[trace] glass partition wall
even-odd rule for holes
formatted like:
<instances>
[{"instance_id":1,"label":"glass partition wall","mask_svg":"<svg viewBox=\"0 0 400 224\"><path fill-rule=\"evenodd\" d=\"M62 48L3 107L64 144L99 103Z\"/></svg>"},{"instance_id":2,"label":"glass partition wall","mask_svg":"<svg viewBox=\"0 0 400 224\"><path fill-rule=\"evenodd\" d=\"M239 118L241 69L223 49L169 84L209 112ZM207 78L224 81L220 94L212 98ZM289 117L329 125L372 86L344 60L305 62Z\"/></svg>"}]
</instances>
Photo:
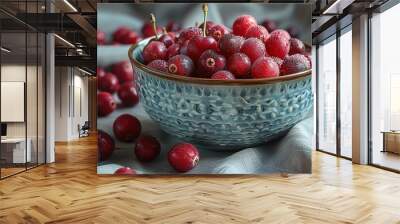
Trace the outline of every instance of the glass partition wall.
<instances>
[{"instance_id":1,"label":"glass partition wall","mask_svg":"<svg viewBox=\"0 0 400 224\"><path fill-rule=\"evenodd\" d=\"M316 122L317 132L316 142L317 150L349 159L352 157L352 99L352 39L351 24L343 29L336 32L336 34L331 36L318 44L316 48L316 62L317 72L316 76L317 100L316 104L317 112Z\"/></svg>"},{"instance_id":2,"label":"glass partition wall","mask_svg":"<svg viewBox=\"0 0 400 224\"><path fill-rule=\"evenodd\" d=\"M1 92L0 103L1 138L0 151L0 178L2 179L45 163L45 72L45 35L24 23L19 21L8 14L0 10L0 45L1 49L0 64L0 88ZM26 9L25 12L33 12L39 9L32 6L28 9L24 2L19 2L18 6Z\"/></svg>"},{"instance_id":3,"label":"glass partition wall","mask_svg":"<svg viewBox=\"0 0 400 224\"><path fill-rule=\"evenodd\" d=\"M371 29L370 33L371 37L371 51L370 98L370 146L369 159L371 164L384 168L400 172L400 77L400 72L398 52L400 52L400 45L398 39L399 30L394 28L400 20L400 3L385 11L373 15L371 19Z\"/></svg>"}]
</instances>

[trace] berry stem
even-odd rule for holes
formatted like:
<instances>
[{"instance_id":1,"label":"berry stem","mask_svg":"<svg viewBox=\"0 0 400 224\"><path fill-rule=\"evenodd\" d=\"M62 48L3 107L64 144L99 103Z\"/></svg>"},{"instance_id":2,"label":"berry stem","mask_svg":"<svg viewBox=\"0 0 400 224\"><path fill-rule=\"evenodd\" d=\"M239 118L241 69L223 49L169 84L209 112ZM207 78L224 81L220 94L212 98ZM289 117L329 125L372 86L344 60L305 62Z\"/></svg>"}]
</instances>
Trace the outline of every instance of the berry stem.
<instances>
[{"instance_id":1,"label":"berry stem","mask_svg":"<svg viewBox=\"0 0 400 224\"><path fill-rule=\"evenodd\" d=\"M154 34L155 32L156 40L157 40L159 39L157 31L156 23L156 19L153 13L150 14L151 18L151 22L153 26Z\"/></svg>"},{"instance_id":2,"label":"berry stem","mask_svg":"<svg viewBox=\"0 0 400 224\"><path fill-rule=\"evenodd\" d=\"M206 30L207 22L206 24L208 12L208 5L209 4L205 3L203 5L203 16L204 14L203 23L203 36L206 37Z\"/></svg>"}]
</instances>

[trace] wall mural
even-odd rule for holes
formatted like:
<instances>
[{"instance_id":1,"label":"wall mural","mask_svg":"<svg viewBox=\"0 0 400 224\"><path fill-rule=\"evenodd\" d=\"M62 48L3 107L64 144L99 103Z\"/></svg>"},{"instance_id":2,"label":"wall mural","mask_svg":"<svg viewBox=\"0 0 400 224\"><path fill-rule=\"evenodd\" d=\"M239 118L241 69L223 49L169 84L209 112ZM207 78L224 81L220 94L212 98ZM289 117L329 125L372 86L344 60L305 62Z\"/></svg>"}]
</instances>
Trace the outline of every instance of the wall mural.
<instances>
[{"instance_id":1,"label":"wall mural","mask_svg":"<svg viewBox=\"0 0 400 224\"><path fill-rule=\"evenodd\" d=\"M98 5L98 67L97 71L98 83L98 174L255 174L278 173L310 173L313 129L313 94L311 86L311 7L306 4L216 3L198 4L118 4L103 3Z\"/></svg>"}]
</instances>

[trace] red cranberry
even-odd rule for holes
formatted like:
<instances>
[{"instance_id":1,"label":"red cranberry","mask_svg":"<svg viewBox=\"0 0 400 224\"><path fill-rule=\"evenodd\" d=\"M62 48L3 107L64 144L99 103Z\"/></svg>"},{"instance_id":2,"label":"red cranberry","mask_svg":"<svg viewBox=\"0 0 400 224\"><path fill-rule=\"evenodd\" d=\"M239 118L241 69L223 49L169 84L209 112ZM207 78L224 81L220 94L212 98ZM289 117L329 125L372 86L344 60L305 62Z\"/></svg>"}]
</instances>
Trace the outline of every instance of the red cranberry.
<instances>
[{"instance_id":1,"label":"red cranberry","mask_svg":"<svg viewBox=\"0 0 400 224\"><path fill-rule=\"evenodd\" d=\"M181 144L177 144L172 147L168 154L168 160L170 164L176 171L181 172L186 172L192 169L197 166L199 159L199 153L197 149L194 145L187 143L179 143Z\"/></svg>"},{"instance_id":2,"label":"red cranberry","mask_svg":"<svg viewBox=\"0 0 400 224\"><path fill-rule=\"evenodd\" d=\"M168 47L175 43L174 37L167 33L166 33L162 35L161 36L159 39L160 42L164 43L165 47L169 48Z\"/></svg>"},{"instance_id":3,"label":"red cranberry","mask_svg":"<svg viewBox=\"0 0 400 224\"><path fill-rule=\"evenodd\" d=\"M300 40L296 38L291 38L290 41L290 46L289 55L297 54L301 54L305 53L305 47L304 43Z\"/></svg>"},{"instance_id":4,"label":"red cranberry","mask_svg":"<svg viewBox=\"0 0 400 224\"><path fill-rule=\"evenodd\" d=\"M255 26L251 27L246 31L245 38L249 38L254 37L260 39L263 43L268 39L269 35L269 34L266 28L260 25Z\"/></svg>"},{"instance_id":5,"label":"red cranberry","mask_svg":"<svg viewBox=\"0 0 400 224\"><path fill-rule=\"evenodd\" d=\"M214 25L209 31L208 35L212 36L215 40L219 41L224 35L229 34L229 30L223 25Z\"/></svg>"},{"instance_id":6,"label":"red cranberry","mask_svg":"<svg viewBox=\"0 0 400 224\"><path fill-rule=\"evenodd\" d=\"M97 43L98 45L102 45L106 44L106 40L105 33L101 31L97 31Z\"/></svg>"},{"instance_id":7,"label":"red cranberry","mask_svg":"<svg viewBox=\"0 0 400 224\"><path fill-rule=\"evenodd\" d=\"M96 74L97 74L97 78L99 79L105 76L106 74L105 70L99 67L97 67Z\"/></svg>"},{"instance_id":8,"label":"red cranberry","mask_svg":"<svg viewBox=\"0 0 400 224\"><path fill-rule=\"evenodd\" d=\"M107 92L99 92L97 95L97 106L99 118L100 117L106 116L112 113L116 108L116 104L111 94Z\"/></svg>"},{"instance_id":9,"label":"red cranberry","mask_svg":"<svg viewBox=\"0 0 400 224\"><path fill-rule=\"evenodd\" d=\"M126 35L131 31L133 31L130 28L126 27L119 27L115 32L114 30L113 37L113 41L117 43L122 43L125 38Z\"/></svg>"},{"instance_id":10,"label":"red cranberry","mask_svg":"<svg viewBox=\"0 0 400 224\"><path fill-rule=\"evenodd\" d=\"M181 27L177 22L173 21L169 21L166 27L166 30L169 32L177 32L177 31L181 30Z\"/></svg>"},{"instance_id":11,"label":"red cranberry","mask_svg":"<svg viewBox=\"0 0 400 224\"><path fill-rule=\"evenodd\" d=\"M98 135L97 133L98 142L97 140L98 146L98 160L100 161L104 161L108 159L109 159L115 148L115 144L114 141L110 135L105 132L101 130L98 130Z\"/></svg>"},{"instance_id":12,"label":"red cranberry","mask_svg":"<svg viewBox=\"0 0 400 224\"><path fill-rule=\"evenodd\" d=\"M214 22L210 21L206 21L206 35L210 35L210 31L216 24ZM203 22L199 27L202 31L203 30L204 24Z\"/></svg>"},{"instance_id":13,"label":"red cranberry","mask_svg":"<svg viewBox=\"0 0 400 224\"><path fill-rule=\"evenodd\" d=\"M175 43L168 47L167 52L167 57L168 59L180 53L179 50L180 52L180 45Z\"/></svg>"},{"instance_id":14,"label":"red cranberry","mask_svg":"<svg viewBox=\"0 0 400 224\"><path fill-rule=\"evenodd\" d=\"M146 64L154 60L161 59L161 60L165 60L167 56L167 49L163 42L157 41L151 41L144 49L142 54L143 56L144 61Z\"/></svg>"},{"instance_id":15,"label":"red cranberry","mask_svg":"<svg viewBox=\"0 0 400 224\"><path fill-rule=\"evenodd\" d=\"M195 68L194 67L194 63L188 56L180 54L170 58L168 61L168 71L173 74L184 76L188 76L192 74Z\"/></svg>"},{"instance_id":16,"label":"red cranberry","mask_svg":"<svg viewBox=\"0 0 400 224\"><path fill-rule=\"evenodd\" d=\"M136 173L137 172L129 167L120 167L122 168L118 168L114 173L116 175L135 175Z\"/></svg>"},{"instance_id":17,"label":"red cranberry","mask_svg":"<svg viewBox=\"0 0 400 224\"><path fill-rule=\"evenodd\" d=\"M102 91L107 91L105 92L113 93L119 89L119 82L117 78L114 74L110 73L106 73L103 77L99 78L98 79L98 89Z\"/></svg>"},{"instance_id":18,"label":"red cranberry","mask_svg":"<svg viewBox=\"0 0 400 224\"><path fill-rule=\"evenodd\" d=\"M272 58L268 57L263 57L258 59L257 59L252 66L252 71L251 69L252 77L255 78L266 78L275 77L279 76L279 66Z\"/></svg>"},{"instance_id":19,"label":"red cranberry","mask_svg":"<svg viewBox=\"0 0 400 224\"><path fill-rule=\"evenodd\" d=\"M232 27L234 35L244 36L249 28L257 25L257 21L256 20L253 16L249 15L244 15L237 17L237 18L234 22Z\"/></svg>"},{"instance_id":20,"label":"red cranberry","mask_svg":"<svg viewBox=\"0 0 400 224\"><path fill-rule=\"evenodd\" d=\"M113 65L112 69L112 73L116 75L118 79L120 84L127 82L132 82L134 79L134 72L132 66L129 61L123 61Z\"/></svg>"},{"instance_id":21,"label":"red cranberry","mask_svg":"<svg viewBox=\"0 0 400 224\"><path fill-rule=\"evenodd\" d=\"M128 107L130 107L136 105L139 101L139 97L137 93L136 89L133 82L129 82L122 85L121 85L118 91L118 96L121 101L123 106Z\"/></svg>"},{"instance_id":22,"label":"red cranberry","mask_svg":"<svg viewBox=\"0 0 400 224\"><path fill-rule=\"evenodd\" d=\"M276 30L272 32L270 36L265 43L267 50L268 55L278 57L282 59L286 57L289 52L290 48L290 38L287 38L284 32L276 32L280 30Z\"/></svg>"},{"instance_id":23,"label":"red cranberry","mask_svg":"<svg viewBox=\"0 0 400 224\"><path fill-rule=\"evenodd\" d=\"M241 48L243 43L245 40L244 38L240 36L236 36L232 34L225 34L219 41L219 48L223 54L227 57L235 53L236 53L240 52L240 48Z\"/></svg>"},{"instance_id":24,"label":"red cranberry","mask_svg":"<svg viewBox=\"0 0 400 224\"><path fill-rule=\"evenodd\" d=\"M240 50L240 52L245 54L250 58L251 62L253 62L259 58L264 56L266 53L266 48L263 42L260 40L256 38L250 38L246 40L245 41Z\"/></svg>"},{"instance_id":25,"label":"red cranberry","mask_svg":"<svg viewBox=\"0 0 400 224\"><path fill-rule=\"evenodd\" d=\"M154 31L153 24L150 22L148 22L143 25L141 30L144 37L145 38L151 37L156 35L156 33ZM156 29L157 34L162 32L162 28L157 26Z\"/></svg>"},{"instance_id":26,"label":"red cranberry","mask_svg":"<svg viewBox=\"0 0 400 224\"><path fill-rule=\"evenodd\" d=\"M188 27L190 28L183 29L180 34L179 37L179 43L181 43L181 44L188 40L190 40L194 37L197 36L201 36L202 34L202 30L200 28L196 27Z\"/></svg>"},{"instance_id":27,"label":"red cranberry","mask_svg":"<svg viewBox=\"0 0 400 224\"><path fill-rule=\"evenodd\" d=\"M168 63L164 60L155 60L146 65L159 71L166 72L168 72Z\"/></svg>"},{"instance_id":28,"label":"red cranberry","mask_svg":"<svg viewBox=\"0 0 400 224\"><path fill-rule=\"evenodd\" d=\"M161 150L161 146L157 139L151 136L145 135L141 136L140 136L136 142L135 149L135 154L138 160L142 162L148 162L153 160L159 155Z\"/></svg>"},{"instance_id":29,"label":"red cranberry","mask_svg":"<svg viewBox=\"0 0 400 224\"><path fill-rule=\"evenodd\" d=\"M286 30L281 29L277 29L275 30L269 34L272 35L276 35L281 36L289 40L290 40L291 36L290 35Z\"/></svg>"},{"instance_id":30,"label":"red cranberry","mask_svg":"<svg viewBox=\"0 0 400 224\"><path fill-rule=\"evenodd\" d=\"M206 75L210 76L216 72L224 69L226 64L226 60L225 57L217 53L213 50L205 50L201 55L198 61L198 67L201 72L206 74Z\"/></svg>"},{"instance_id":31,"label":"red cranberry","mask_svg":"<svg viewBox=\"0 0 400 224\"><path fill-rule=\"evenodd\" d=\"M279 68L283 63L283 59L277 57L271 56L270 57L278 64Z\"/></svg>"},{"instance_id":32,"label":"red cranberry","mask_svg":"<svg viewBox=\"0 0 400 224\"><path fill-rule=\"evenodd\" d=\"M202 36L196 36L189 41L187 48L187 55L194 61L196 61L205 50L209 49L216 50L218 46L217 45L217 41L212 37L208 36L204 37Z\"/></svg>"},{"instance_id":33,"label":"red cranberry","mask_svg":"<svg viewBox=\"0 0 400 224\"><path fill-rule=\"evenodd\" d=\"M234 54L228 58L227 65L228 70L236 76L234 77L241 78L245 78L249 75L251 67L251 63L250 58L246 55L242 53L236 53Z\"/></svg>"},{"instance_id":34,"label":"red cranberry","mask_svg":"<svg viewBox=\"0 0 400 224\"><path fill-rule=\"evenodd\" d=\"M139 42L140 38L138 34L137 33L133 31L129 31L120 42L120 43L125 44L137 44L135 43Z\"/></svg>"},{"instance_id":35,"label":"red cranberry","mask_svg":"<svg viewBox=\"0 0 400 224\"><path fill-rule=\"evenodd\" d=\"M266 19L262 22L262 26L263 26L269 31L267 32L271 32L277 29L277 26L275 22L271 20L267 19Z\"/></svg>"},{"instance_id":36,"label":"red cranberry","mask_svg":"<svg viewBox=\"0 0 400 224\"><path fill-rule=\"evenodd\" d=\"M282 65L281 66L281 75L287 75L300 72L305 71L311 68L311 65L309 61L306 56L299 54L295 54L285 58Z\"/></svg>"},{"instance_id":37,"label":"red cranberry","mask_svg":"<svg viewBox=\"0 0 400 224\"><path fill-rule=\"evenodd\" d=\"M139 135L141 131L141 126L140 122L136 117L129 114L123 114L118 117L114 122L113 127L114 134L117 139L124 142L133 142Z\"/></svg>"},{"instance_id":38,"label":"red cranberry","mask_svg":"<svg viewBox=\"0 0 400 224\"><path fill-rule=\"evenodd\" d=\"M219 71L215 73L211 76L211 79L224 80L231 80L235 79L234 75L230 72L225 70L220 70L222 71Z\"/></svg>"}]
</instances>

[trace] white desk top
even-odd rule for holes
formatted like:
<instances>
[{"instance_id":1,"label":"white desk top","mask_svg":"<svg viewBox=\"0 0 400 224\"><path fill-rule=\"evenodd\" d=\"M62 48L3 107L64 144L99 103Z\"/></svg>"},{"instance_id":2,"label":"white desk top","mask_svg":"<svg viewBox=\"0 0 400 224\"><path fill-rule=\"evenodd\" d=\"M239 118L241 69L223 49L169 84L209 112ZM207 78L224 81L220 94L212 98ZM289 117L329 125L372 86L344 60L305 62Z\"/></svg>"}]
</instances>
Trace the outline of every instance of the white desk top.
<instances>
[{"instance_id":1,"label":"white desk top","mask_svg":"<svg viewBox=\"0 0 400 224\"><path fill-rule=\"evenodd\" d=\"M25 138L4 138L6 139L1 139L1 143L10 143L14 144L24 142L25 140ZM29 142L29 139L28 140Z\"/></svg>"}]
</instances>

